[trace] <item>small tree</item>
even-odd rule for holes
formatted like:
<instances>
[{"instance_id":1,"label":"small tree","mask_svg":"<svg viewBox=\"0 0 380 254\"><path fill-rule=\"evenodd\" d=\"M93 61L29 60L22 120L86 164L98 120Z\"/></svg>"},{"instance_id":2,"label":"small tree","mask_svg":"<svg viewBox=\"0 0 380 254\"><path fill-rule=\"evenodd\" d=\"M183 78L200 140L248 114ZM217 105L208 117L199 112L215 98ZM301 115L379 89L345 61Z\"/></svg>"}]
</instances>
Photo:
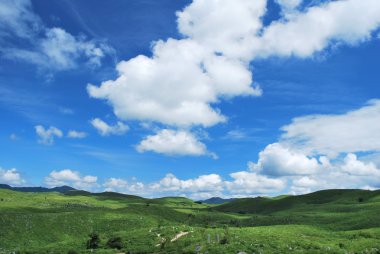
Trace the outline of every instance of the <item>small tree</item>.
<instances>
[{"instance_id":1,"label":"small tree","mask_svg":"<svg viewBox=\"0 0 380 254\"><path fill-rule=\"evenodd\" d=\"M88 236L91 238L87 241L87 249L96 249L100 247L100 238L98 234L96 233L92 233Z\"/></svg>"},{"instance_id":2,"label":"small tree","mask_svg":"<svg viewBox=\"0 0 380 254\"><path fill-rule=\"evenodd\" d=\"M107 246L111 248L120 250L121 249L124 247L123 242L121 237L113 237L109 239L107 243Z\"/></svg>"}]
</instances>

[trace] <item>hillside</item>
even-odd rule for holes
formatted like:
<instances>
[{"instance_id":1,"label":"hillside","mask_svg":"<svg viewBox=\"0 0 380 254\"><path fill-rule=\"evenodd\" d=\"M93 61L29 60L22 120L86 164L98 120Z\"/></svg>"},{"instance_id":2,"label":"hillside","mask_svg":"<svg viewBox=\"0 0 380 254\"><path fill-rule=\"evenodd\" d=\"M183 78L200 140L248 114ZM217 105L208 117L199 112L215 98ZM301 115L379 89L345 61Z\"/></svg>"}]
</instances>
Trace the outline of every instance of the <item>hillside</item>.
<instances>
[{"instance_id":1,"label":"hillside","mask_svg":"<svg viewBox=\"0 0 380 254\"><path fill-rule=\"evenodd\" d=\"M94 252L88 248L89 235L96 235L99 239L96 253L196 253L196 246L204 252L213 253L237 253L241 251L248 253L293 253L295 249L297 253L376 253L380 248L380 226L378 218L378 212L380 208L380 191L344 190L327 190L299 196L284 196L276 198L254 198L238 199L229 203L211 206L197 203L182 197L170 197L151 199L111 192L91 193L83 191L55 192L24 192L0 189L0 253L65 253L89 253Z\"/></svg>"},{"instance_id":2,"label":"hillside","mask_svg":"<svg viewBox=\"0 0 380 254\"><path fill-rule=\"evenodd\" d=\"M360 204L364 205L369 203L376 202L380 196L380 190L375 191L363 190L323 190L308 194L296 196L287 196L279 198L268 198L264 197L248 198L237 199L237 200L215 207L215 210L224 212L247 213L255 213L264 214L284 211L292 209L294 210L301 209L310 206L316 207L320 206L326 208L330 205L343 205L356 206Z\"/></svg>"}]
</instances>

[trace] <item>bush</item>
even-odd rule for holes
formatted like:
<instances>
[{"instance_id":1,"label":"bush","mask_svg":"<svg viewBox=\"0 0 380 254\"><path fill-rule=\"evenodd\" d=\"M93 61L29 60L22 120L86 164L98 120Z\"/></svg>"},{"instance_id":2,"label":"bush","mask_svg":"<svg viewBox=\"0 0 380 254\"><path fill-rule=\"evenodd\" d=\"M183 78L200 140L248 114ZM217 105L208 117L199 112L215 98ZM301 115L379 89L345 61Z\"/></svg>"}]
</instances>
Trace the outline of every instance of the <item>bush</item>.
<instances>
[{"instance_id":1,"label":"bush","mask_svg":"<svg viewBox=\"0 0 380 254\"><path fill-rule=\"evenodd\" d=\"M100 247L100 238L98 234L96 233L92 233L88 236L91 238L87 241L87 249L96 249Z\"/></svg>"},{"instance_id":2,"label":"bush","mask_svg":"<svg viewBox=\"0 0 380 254\"><path fill-rule=\"evenodd\" d=\"M229 242L228 238L225 236L218 242L223 245L225 244L228 244Z\"/></svg>"},{"instance_id":3,"label":"bush","mask_svg":"<svg viewBox=\"0 0 380 254\"><path fill-rule=\"evenodd\" d=\"M68 254L77 254L79 253L74 250L70 250L69 249Z\"/></svg>"},{"instance_id":4,"label":"bush","mask_svg":"<svg viewBox=\"0 0 380 254\"><path fill-rule=\"evenodd\" d=\"M123 242L121 237L113 237L108 240L107 245L110 248L117 249L119 250L123 248L124 247Z\"/></svg>"}]
</instances>

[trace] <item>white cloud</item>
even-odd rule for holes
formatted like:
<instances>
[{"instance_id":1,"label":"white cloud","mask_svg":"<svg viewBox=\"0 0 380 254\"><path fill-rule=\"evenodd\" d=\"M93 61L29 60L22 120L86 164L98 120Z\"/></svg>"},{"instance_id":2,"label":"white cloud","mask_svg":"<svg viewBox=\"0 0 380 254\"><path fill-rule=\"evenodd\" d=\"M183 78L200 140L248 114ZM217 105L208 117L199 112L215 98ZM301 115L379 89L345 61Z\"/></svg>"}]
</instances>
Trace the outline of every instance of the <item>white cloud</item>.
<instances>
[{"instance_id":1,"label":"white cloud","mask_svg":"<svg viewBox=\"0 0 380 254\"><path fill-rule=\"evenodd\" d=\"M225 139L238 140L246 139L248 137L247 133L241 130L237 129L233 130L231 130L227 132L226 136L224 137Z\"/></svg>"},{"instance_id":2,"label":"white cloud","mask_svg":"<svg viewBox=\"0 0 380 254\"><path fill-rule=\"evenodd\" d=\"M104 136L115 135L122 135L126 133L129 129L129 127L123 123L119 121L114 125L113 126L109 125L105 122L102 120L98 118L94 118L96 119L91 120L91 125L92 123L93 127L97 129L100 135Z\"/></svg>"},{"instance_id":3,"label":"white cloud","mask_svg":"<svg viewBox=\"0 0 380 254\"><path fill-rule=\"evenodd\" d=\"M333 1L309 8L304 12L300 12L292 15L286 20L280 20L272 23L264 29L262 36L254 39L252 51L254 57L281 56L290 56L307 57L311 56L316 52L322 51L327 47L334 43L354 45L369 39L372 33L379 27L380 21L380 3L376 0L347 0L345 1Z\"/></svg>"},{"instance_id":4,"label":"white cloud","mask_svg":"<svg viewBox=\"0 0 380 254\"><path fill-rule=\"evenodd\" d=\"M262 90L252 85L252 75L248 65L250 63L244 59L245 53L240 51L245 48L240 45L246 35L253 33L260 28L261 21L259 19L265 8L265 0L249 1L242 0L234 1L200 1L196 0L182 12L178 12L178 29L183 35L189 37L180 40L170 39L156 42L152 48L153 54L151 58L141 55L127 61L120 62L117 66L119 77L115 80L104 81L99 87L92 85L88 85L88 91L91 97L107 100L113 107L115 113L120 119L127 120L132 119L154 121L174 126L187 126L200 125L207 127L226 121L226 117L222 115L216 107L211 105L218 103L220 99L244 95L260 95Z\"/></svg>"},{"instance_id":5,"label":"white cloud","mask_svg":"<svg viewBox=\"0 0 380 254\"><path fill-rule=\"evenodd\" d=\"M380 126L380 100L372 100L365 106L359 109L348 112L344 114L326 115L314 115L303 117L293 119L292 123L281 129L286 132L282 135L281 142L285 143L297 150L301 150L307 153L323 154L335 156L341 153L369 152L380 151L380 134L379 130Z\"/></svg>"},{"instance_id":6,"label":"white cloud","mask_svg":"<svg viewBox=\"0 0 380 254\"><path fill-rule=\"evenodd\" d=\"M295 175L307 175L315 173L321 168L321 164L318 163L317 159L313 158L309 158L300 152L296 152L278 143L274 143L267 146L264 150L259 153L259 158L257 164L250 162L249 165L250 169L254 171L258 171L263 174L268 175L274 176Z\"/></svg>"},{"instance_id":7,"label":"white cloud","mask_svg":"<svg viewBox=\"0 0 380 254\"><path fill-rule=\"evenodd\" d=\"M87 134L86 132L82 132L73 130L70 130L67 135L70 138L84 138L88 135Z\"/></svg>"},{"instance_id":8,"label":"white cloud","mask_svg":"<svg viewBox=\"0 0 380 254\"><path fill-rule=\"evenodd\" d=\"M353 154L348 154L342 160L338 160L334 163L331 164L318 174L311 174L307 176L299 177L289 177L288 180L291 181L290 189L293 194L302 194L323 189L361 189L370 187L373 188L380 188L380 170L371 162L367 163L360 160Z\"/></svg>"},{"instance_id":9,"label":"white cloud","mask_svg":"<svg viewBox=\"0 0 380 254\"><path fill-rule=\"evenodd\" d=\"M52 145L54 142L54 137L61 138L63 135L62 131L57 128L53 126L52 126L47 129L40 125L36 125L35 128L36 133L38 136L39 137L38 142L41 144L48 145Z\"/></svg>"},{"instance_id":10,"label":"white cloud","mask_svg":"<svg viewBox=\"0 0 380 254\"><path fill-rule=\"evenodd\" d=\"M3 37L9 37L13 35L23 38L34 36L36 32L40 29L41 21L38 16L33 13L31 1L27 0L16 0L12 1L0 1L0 41L4 39Z\"/></svg>"},{"instance_id":11,"label":"white cloud","mask_svg":"<svg viewBox=\"0 0 380 254\"><path fill-rule=\"evenodd\" d=\"M0 183L5 184L16 185L20 185L24 183L25 181L21 176L19 172L15 168L7 170L5 169L0 168Z\"/></svg>"},{"instance_id":12,"label":"white cloud","mask_svg":"<svg viewBox=\"0 0 380 254\"><path fill-rule=\"evenodd\" d=\"M202 175L196 178L184 180L178 179L174 174L168 174L159 181L154 183L149 186L150 192L169 193L176 195L183 195L191 197L196 199L205 197L220 196L224 188L224 184L221 177L216 174Z\"/></svg>"},{"instance_id":13,"label":"white cloud","mask_svg":"<svg viewBox=\"0 0 380 254\"><path fill-rule=\"evenodd\" d=\"M111 53L112 49L104 43L98 43L94 41L88 40L83 36L74 36L63 29L57 27L49 28L44 25L39 17L33 13L31 0L17 0L15 1L7 1L0 3L0 54L4 57L10 59L24 60L24 61L35 64L43 69L54 70L65 70L77 67L78 62L85 62L92 66L99 66L102 59L107 54ZM13 46L6 42L8 38L23 40L25 45L29 45L29 47Z\"/></svg>"},{"instance_id":14,"label":"white cloud","mask_svg":"<svg viewBox=\"0 0 380 254\"><path fill-rule=\"evenodd\" d=\"M279 193L285 189L286 185L286 181L282 179L274 178L270 178L266 176L255 173L244 171L232 173L230 175L233 179L233 181L226 181L226 185L230 195L233 194L258 195L263 194L274 194Z\"/></svg>"},{"instance_id":15,"label":"white cloud","mask_svg":"<svg viewBox=\"0 0 380 254\"><path fill-rule=\"evenodd\" d=\"M74 171L70 169L64 169L60 171L55 171L55 170L50 173L49 176L45 177L44 181L47 186L52 187L67 185L71 186L75 188L87 190L91 190L100 186L97 182L98 178L95 176L88 175L82 177L80 173L78 171Z\"/></svg>"},{"instance_id":16,"label":"white cloud","mask_svg":"<svg viewBox=\"0 0 380 254\"><path fill-rule=\"evenodd\" d=\"M123 193L129 193L141 195L145 193L145 185L141 182L133 182L129 183L125 180L118 178L108 178L110 179L106 179L102 186L105 187L105 191L111 191Z\"/></svg>"},{"instance_id":17,"label":"white cloud","mask_svg":"<svg viewBox=\"0 0 380 254\"><path fill-rule=\"evenodd\" d=\"M380 179L380 169L377 168L375 164L371 162L367 163L360 161L355 154L350 153L346 157L345 156L344 163L341 167L342 171L351 175L360 176L372 176Z\"/></svg>"},{"instance_id":18,"label":"white cloud","mask_svg":"<svg viewBox=\"0 0 380 254\"><path fill-rule=\"evenodd\" d=\"M202 142L198 141L196 136L190 132L184 131L176 131L167 129L163 129L154 135L149 135L135 148L140 152L152 151L158 153L169 155L193 155L191 156L209 155L215 157L215 155L207 151L206 146Z\"/></svg>"},{"instance_id":19,"label":"white cloud","mask_svg":"<svg viewBox=\"0 0 380 254\"><path fill-rule=\"evenodd\" d=\"M358 0L332 1L307 8L303 11L297 9L302 0L276 0L289 15L264 26L261 19L266 13L267 0L214 0L210 1L193 0L191 4L177 13L178 31L183 35L182 39L169 39L165 41L160 40L153 43L151 57L140 55L128 60L119 62L117 66L118 76L115 80L104 81L100 86L89 84L87 88L90 97L105 100L111 105L115 114L119 119L155 122L179 128L198 126L209 127L227 121L227 117L216 107L221 100L238 96L259 96L262 92L260 88L254 85L250 65L255 59L273 56L287 57L291 56L310 57L334 44L344 44L355 45L370 38L380 24L380 4L378 0Z\"/></svg>"},{"instance_id":20,"label":"white cloud","mask_svg":"<svg viewBox=\"0 0 380 254\"><path fill-rule=\"evenodd\" d=\"M256 36L262 27L261 17L265 16L267 0L257 0L253 1L247 0L220 0L214 1L194 0L191 4L182 11L177 13L178 19L178 29L183 35L187 36L212 52L218 52L224 55L229 59L239 59L245 62L252 60L249 55L249 50L252 46L252 38ZM228 77L229 72L227 75L219 77ZM235 85L230 84L231 88ZM228 68L228 65L224 67Z\"/></svg>"}]
</instances>

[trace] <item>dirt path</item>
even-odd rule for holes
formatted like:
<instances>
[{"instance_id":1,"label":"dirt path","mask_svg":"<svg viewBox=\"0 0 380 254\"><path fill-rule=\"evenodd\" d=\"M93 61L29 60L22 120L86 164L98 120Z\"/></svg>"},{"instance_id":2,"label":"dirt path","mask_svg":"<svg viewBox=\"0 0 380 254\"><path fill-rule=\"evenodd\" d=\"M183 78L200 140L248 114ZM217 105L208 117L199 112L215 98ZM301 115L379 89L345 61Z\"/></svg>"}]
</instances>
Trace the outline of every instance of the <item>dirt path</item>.
<instances>
[{"instance_id":1,"label":"dirt path","mask_svg":"<svg viewBox=\"0 0 380 254\"><path fill-rule=\"evenodd\" d=\"M178 233L172 240L171 238L171 242L177 241L178 239L182 237L187 235L188 234L190 233L188 232L182 232Z\"/></svg>"}]
</instances>

